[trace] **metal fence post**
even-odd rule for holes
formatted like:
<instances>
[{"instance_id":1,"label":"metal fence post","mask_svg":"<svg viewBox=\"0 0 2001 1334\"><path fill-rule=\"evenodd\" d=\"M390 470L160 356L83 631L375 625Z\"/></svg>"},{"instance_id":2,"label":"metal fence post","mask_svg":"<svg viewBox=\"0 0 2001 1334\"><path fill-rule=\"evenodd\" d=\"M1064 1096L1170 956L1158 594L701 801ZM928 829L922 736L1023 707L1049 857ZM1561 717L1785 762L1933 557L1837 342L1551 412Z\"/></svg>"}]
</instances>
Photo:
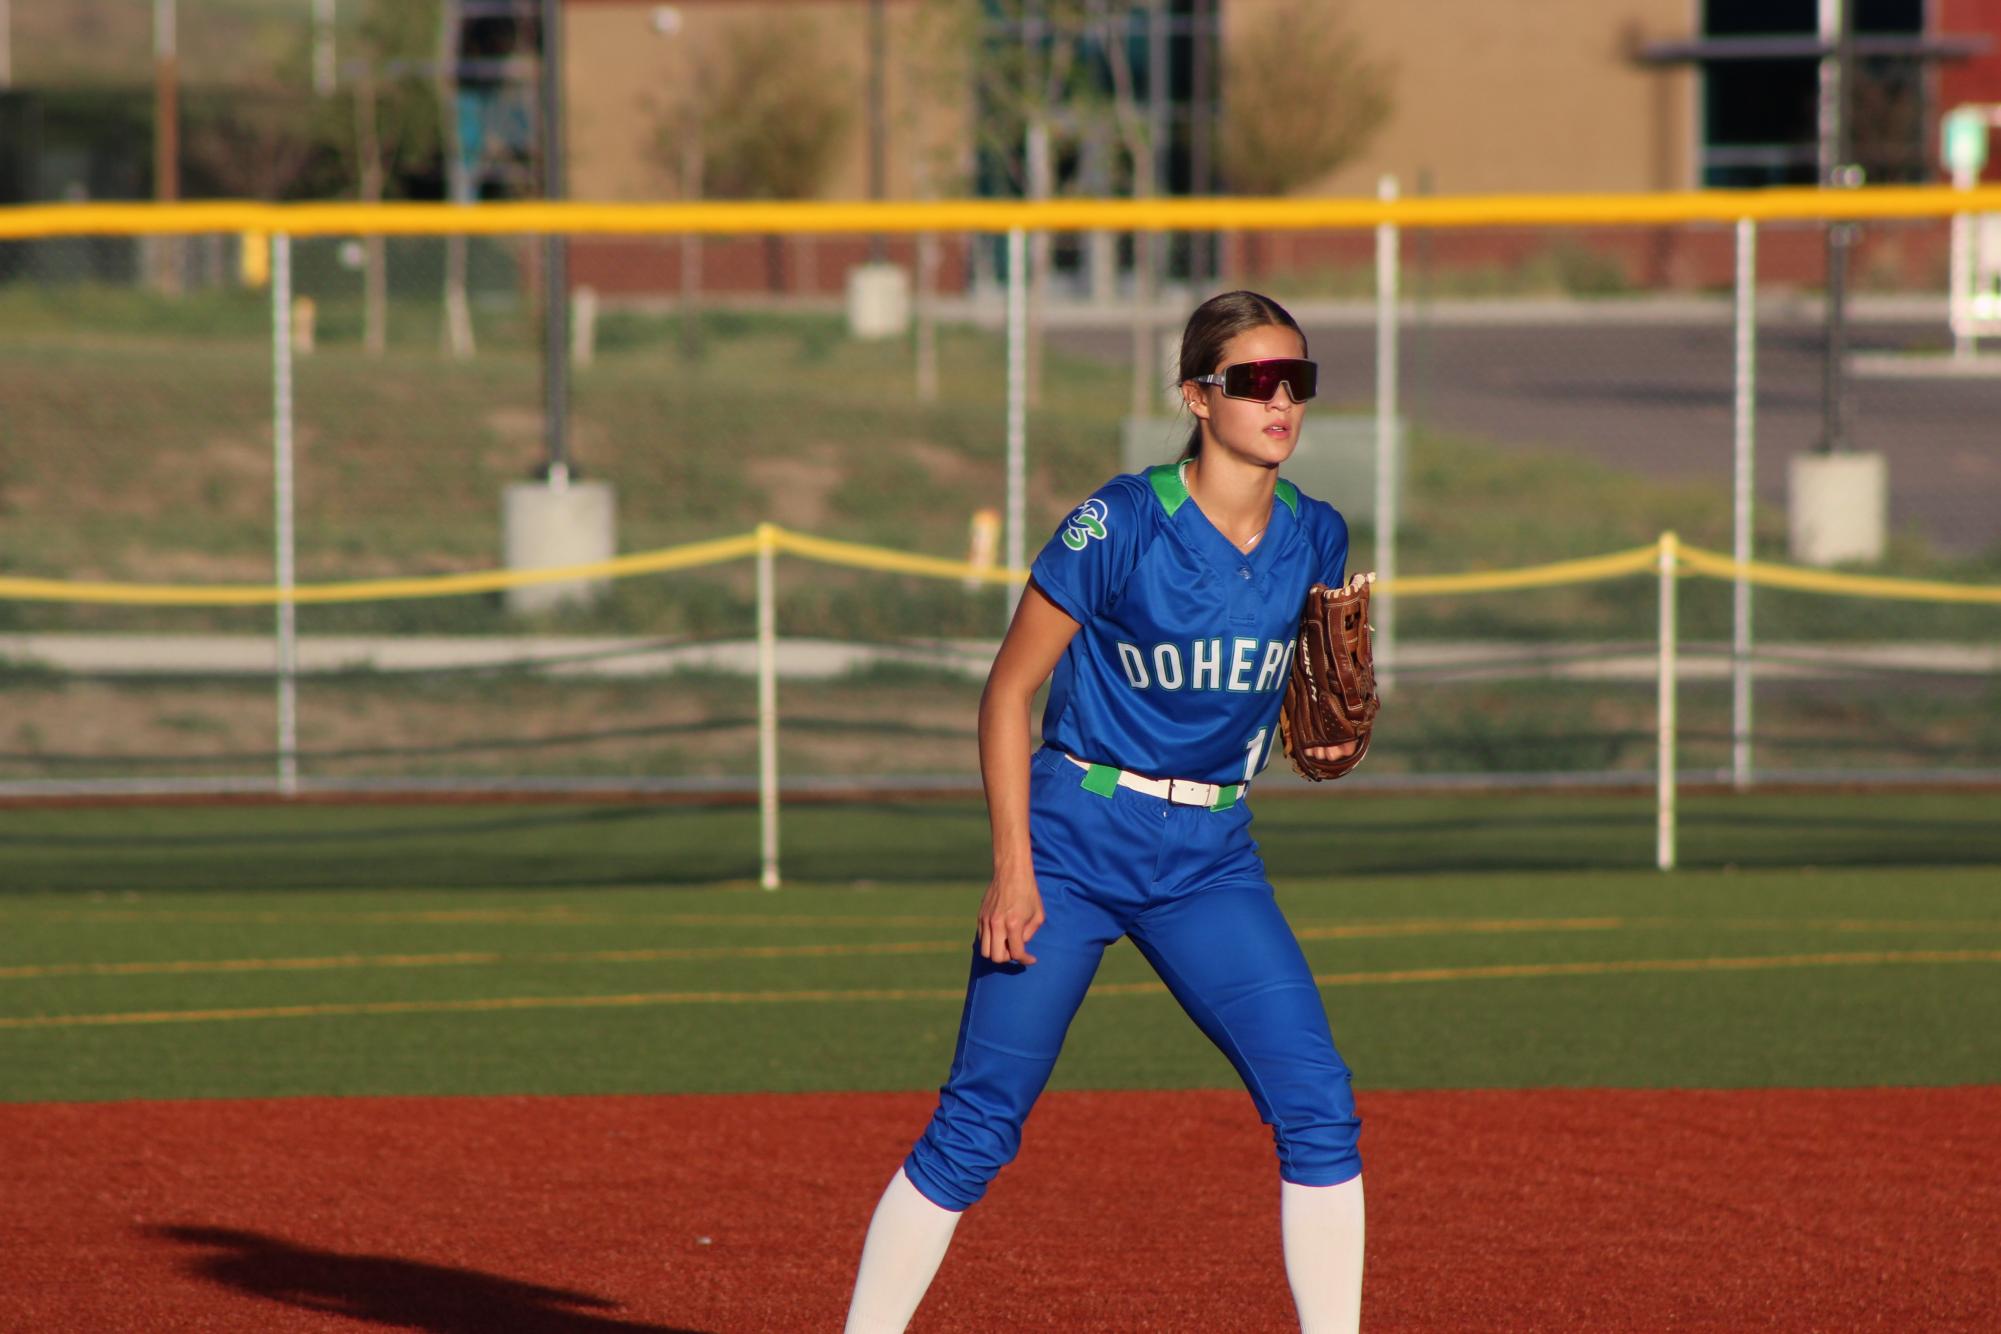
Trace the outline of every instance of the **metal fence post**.
<instances>
[{"instance_id":1,"label":"metal fence post","mask_svg":"<svg viewBox=\"0 0 2001 1334\"><path fill-rule=\"evenodd\" d=\"M289 234L281 232L272 234L272 290L275 560L279 595L276 606L277 688L277 781L280 794L291 797L298 791L296 608L291 596L295 581L293 381L291 312L292 300L291 244Z\"/></svg>"},{"instance_id":2,"label":"metal fence post","mask_svg":"<svg viewBox=\"0 0 2001 1334\"><path fill-rule=\"evenodd\" d=\"M1397 483L1398 447L1398 367L1399 235L1395 223L1384 222L1377 227L1377 324L1375 530L1375 569L1384 590L1377 598L1372 609L1378 685L1393 688L1395 652L1395 542L1399 499ZM1379 199L1387 204L1398 199L1398 185L1395 176L1385 175L1379 181Z\"/></svg>"},{"instance_id":3,"label":"metal fence post","mask_svg":"<svg viewBox=\"0 0 2001 1334\"><path fill-rule=\"evenodd\" d=\"M1752 586L1744 568L1754 555L1754 491L1756 287L1756 226L1748 217L1736 224L1733 557L1739 567L1733 579L1732 703L1732 784L1741 791L1753 783L1752 693Z\"/></svg>"},{"instance_id":4,"label":"metal fence post","mask_svg":"<svg viewBox=\"0 0 2001 1334\"><path fill-rule=\"evenodd\" d=\"M1017 226L1009 231L1007 242L1007 297L1006 513L1005 558L1008 568L1021 568L1025 562L1025 469L1027 370L1027 251L1025 230Z\"/></svg>"},{"instance_id":5,"label":"metal fence post","mask_svg":"<svg viewBox=\"0 0 2001 1334\"><path fill-rule=\"evenodd\" d=\"M757 665L758 759L759 766L761 885L766 891L779 889L779 797L777 731L775 599L774 563L776 530L770 523L760 523L756 528Z\"/></svg>"},{"instance_id":6,"label":"metal fence post","mask_svg":"<svg viewBox=\"0 0 2001 1334\"><path fill-rule=\"evenodd\" d=\"M1658 559L1659 583L1659 658L1657 684L1657 829L1656 868L1669 871L1676 865L1676 748L1677 590L1678 540L1674 532L1666 532L1659 539Z\"/></svg>"}]
</instances>

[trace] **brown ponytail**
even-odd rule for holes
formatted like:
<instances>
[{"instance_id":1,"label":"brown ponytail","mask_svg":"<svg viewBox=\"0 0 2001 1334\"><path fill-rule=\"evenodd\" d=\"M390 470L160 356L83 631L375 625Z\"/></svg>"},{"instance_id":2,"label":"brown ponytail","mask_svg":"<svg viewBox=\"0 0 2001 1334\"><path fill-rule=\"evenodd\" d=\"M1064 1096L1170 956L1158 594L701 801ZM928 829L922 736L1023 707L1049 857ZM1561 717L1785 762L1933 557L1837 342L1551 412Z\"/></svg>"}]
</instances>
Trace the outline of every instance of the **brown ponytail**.
<instances>
[{"instance_id":1,"label":"brown ponytail","mask_svg":"<svg viewBox=\"0 0 2001 1334\"><path fill-rule=\"evenodd\" d=\"M1304 352L1307 339L1297 322L1278 302L1259 293L1243 290L1220 294L1201 304L1190 316L1181 338L1177 384L1217 371L1229 341L1247 330L1274 325L1289 329L1299 337ZM1201 420L1196 419L1180 459L1196 458L1201 446Z\"/></svg>"}]
</instances>

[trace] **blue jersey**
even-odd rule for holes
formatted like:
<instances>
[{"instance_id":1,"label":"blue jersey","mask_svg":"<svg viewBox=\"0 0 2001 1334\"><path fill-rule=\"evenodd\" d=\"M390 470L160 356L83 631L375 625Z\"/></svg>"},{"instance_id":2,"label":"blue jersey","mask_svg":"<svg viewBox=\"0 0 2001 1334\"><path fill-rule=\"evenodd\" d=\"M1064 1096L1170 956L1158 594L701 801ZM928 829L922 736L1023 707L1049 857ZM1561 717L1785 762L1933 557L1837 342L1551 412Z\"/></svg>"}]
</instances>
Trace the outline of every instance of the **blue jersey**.
<instances>
[{"instance_id":1,"label":"blue jersey","mask_svg":"<svg viewBox=\"0 0 2001 1334\"><path fill-rule=\"evenodd\" d=\"M1193 503L1176 464L1109 480L1065 520L1035 560L1031 572L1037 586L1081 626L1054 671L1043 724L1044 742L1077 757L1149 775L1223 784L1247 781L1267 763L1276 744L1277 718L1306 592L1315 581L1338 586L1344 577L1349 532L1339 512L1281 480L1266 533L1248 555L1238 550Z\"/></svg>"}]
</instances>

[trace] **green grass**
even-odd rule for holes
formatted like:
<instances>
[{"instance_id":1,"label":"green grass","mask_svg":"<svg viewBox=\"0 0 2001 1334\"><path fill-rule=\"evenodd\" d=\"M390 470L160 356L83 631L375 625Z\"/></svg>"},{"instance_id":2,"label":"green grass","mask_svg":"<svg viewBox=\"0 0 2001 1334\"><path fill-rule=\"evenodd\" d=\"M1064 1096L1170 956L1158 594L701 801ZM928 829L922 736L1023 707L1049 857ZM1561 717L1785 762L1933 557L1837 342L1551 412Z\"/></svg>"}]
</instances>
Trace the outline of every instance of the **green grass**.
<instances>
[{"instance_id":1,"label":"green grass","mask_svg":"<svg viewBox=\"0 0 2001 1334\"><path fill-rule=\"evenodd\" d=\"M788 809L785 827L792 887L773 895L750 888L756 833L749 811L647 807L192 807L0 812L0 1099L25 1100L192 1096L906 1089L934 1086L948 1062L985 847L979 810L946 804ZM1766 797L1688 802L1681 873L1650 871L1651 817L1643 799L1270 799L1256 828L1281 898L1320 974L1338 1037L1364 1088L1938 1084L2001 1080L2001 838L1988 797ZM1061 1087L1230 1087L1235 1078L1166 996L1103 994L1086 1003L1055 1079ZM317 1006L320 1013L43 1027L8 1026L29 1017L159 1015ZM1149 980L1136 951L1116 946L1099 976L1108 984Z\"/></svg>"},{"instance_id":2,"label":"green grass","mask_svg":"<svg viewBox=\"0 0 2001 1334\"><path fill-rule=\"evenodd\" d=\"M641 550L744 531L762 519L837 537L958 558L966 552L969 516L1003 491L1004 354L998 335L952 328L941 337L939 401L917 402L910 345L849 341L833 317L715 310L702 315L696 354L684 351L677 317L622 313L607 318L599 360L573 380L571 446L583 469L620 487L620 548ZM19 285L0 292L0 400L9 404L8 448L0 460L0 567L17 574L197 583L268 580L272 537L268 335L256 294L206 292L175 300L127 289ZM436 302L405 297L392 304L392 356L377 361L361 352L352 297L328 287L321 349L296 365L299 576L307 581L491 567L500 556L500 491L530 473L542 457L538 347L518 299L479 309L480 355L462 364L439 352ZM1630 548L1672 527L1691 543L1727 548L1729 509L1722 487L1649 482L1569 455L1423 431L1414 438L1400 564L1409 573L1510 567ZM1029 528L1039 534L1116 467L1126 368L1049 350L1042 406L1031 415ZM854 574L789 562L780 620L789 634L990 633L999 618L993 600L942 582ZM1405 634L1650 636L1653 597L1640 579L1532 593L1411 602L1401 618ZM544 622L551 629L668 632L748 625L749 586L742 566L720 576L626 580L599 609ZM1761 635L1987 637L1992 610L1882 604L1865 617L1825 598L1775 594L1760 601ZM312 629L467 632L515 630L495 597L314 610ZM243 614L0 603L0 628L151 629L252 628ZM1897 573L1991 581L1995 561L1945 561L1906 541L1889 562ZM1684 595L1684 634L1727 634L1728 590L1693 580ZM1782 515L1761 515L1765 551L1782 546Z\"/></svg>"},{"instance_id":3,"label":"green grass","mask_svg":"<svg viewBox=\"0 0 2001 1334\"><path fill-rule=\"evenodd\" d=\"M308 779L599 777L747 778L755 772L755 692L748 677L690 670L665 676L580 678L513 670L420 672L353 670L305 679L298 693L301 770ZM273 688L258 678L83 679L0 659L0 780L263 775L275 765ZM1622 773L1629 783L1649 783L1656 753L1652 681L1453 681L1402 676L1370 761L1369 774ZM1935 682L1887 698L1840 680L1764 681L1757 696L1756 757L1760 769L1879 773L1923 769L2001 769L2001 685L1987 681ZM785 681L779 690L780 773L883 781L920 774L972 781L978 769L974 726L980 679L896 666L823 681ZM1728 681L1692 681L1679 691L1680 763L1693 775L1728 768L1732 741Z\"/></svg>"}]
</instances>

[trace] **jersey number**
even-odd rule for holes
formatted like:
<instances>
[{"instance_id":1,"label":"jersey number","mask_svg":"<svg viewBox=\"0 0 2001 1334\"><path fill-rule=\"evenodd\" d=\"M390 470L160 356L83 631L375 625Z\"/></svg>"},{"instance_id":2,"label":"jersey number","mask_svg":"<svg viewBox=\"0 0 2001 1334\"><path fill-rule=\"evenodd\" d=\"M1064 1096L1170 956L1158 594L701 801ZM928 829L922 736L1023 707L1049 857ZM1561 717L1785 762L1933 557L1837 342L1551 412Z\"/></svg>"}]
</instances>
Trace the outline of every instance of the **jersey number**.
<instances>
[{"instance_id":1,"label":"jersey number","mask_svg":"<svg viewBox=\"0 0 2001 1334\"><path fill-rule=\"evenodd\" d=\"M1243 782L1247 785L1262 768L1262 760L1269 758L1262 754L1271 731L1270 727L1259 731L1250 741L1247 746L1247 759Z\"/></svg>"}]
</instances>

